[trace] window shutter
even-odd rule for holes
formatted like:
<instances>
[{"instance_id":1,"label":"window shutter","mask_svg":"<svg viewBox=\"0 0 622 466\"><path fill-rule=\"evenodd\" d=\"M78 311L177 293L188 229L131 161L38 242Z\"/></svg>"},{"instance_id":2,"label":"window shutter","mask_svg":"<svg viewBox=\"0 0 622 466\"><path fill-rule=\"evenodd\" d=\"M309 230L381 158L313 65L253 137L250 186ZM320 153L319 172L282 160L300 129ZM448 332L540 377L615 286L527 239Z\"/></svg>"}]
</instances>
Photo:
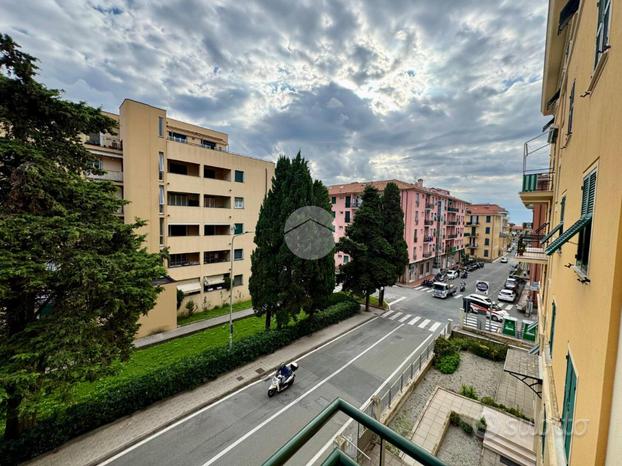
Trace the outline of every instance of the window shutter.
<instances>
[{"instance_id":1,"label":"window shutter","mask_svg":"<svg viewBox=\"0 0 622 466\"><path fill-rule=\"evenodd\" d=\"M594 204L595 195L596 179L596 172L594 171L588 176L589 182L588 181L587 204L587 209L585 213L592 213Z\"/></svg>"}]
</instances>

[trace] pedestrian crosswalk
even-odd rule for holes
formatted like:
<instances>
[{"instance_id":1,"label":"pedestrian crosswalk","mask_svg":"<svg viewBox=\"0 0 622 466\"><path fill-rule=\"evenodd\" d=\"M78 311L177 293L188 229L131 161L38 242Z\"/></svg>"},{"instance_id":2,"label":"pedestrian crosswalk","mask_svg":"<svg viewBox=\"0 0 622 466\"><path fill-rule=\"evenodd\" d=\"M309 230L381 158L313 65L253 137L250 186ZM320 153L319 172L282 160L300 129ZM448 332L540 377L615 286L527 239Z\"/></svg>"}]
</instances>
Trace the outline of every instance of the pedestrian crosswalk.
<instances>
[{"instance_id":1,"label":"pedestrian crosswalk","mask_svg":"<svg viewBox=\"0 0 622 466\"><path fill-rule=\"evenodd\" d=\"M410 326L417 326L418 328L425 329L429 330L430 332L434 332L441 327L442 323L434 321L430 319L426 319L419 316L413 316L412 314L396 311L389 310L382 314L381 317L389 320L393 320Z\"/></svg>"},{"instance_id":2,"label":"pedestrian crosswalk","mask_svg":"<svg viewBox=\"0 0 622 466\"><path fill-rule=\"evenodd\" d=\"M491 320L482 315L470 314L466 314L464 321L465 326L472 327L477 329L500 333L501 332L502 324Z\"/></svg>"}]
</instances>

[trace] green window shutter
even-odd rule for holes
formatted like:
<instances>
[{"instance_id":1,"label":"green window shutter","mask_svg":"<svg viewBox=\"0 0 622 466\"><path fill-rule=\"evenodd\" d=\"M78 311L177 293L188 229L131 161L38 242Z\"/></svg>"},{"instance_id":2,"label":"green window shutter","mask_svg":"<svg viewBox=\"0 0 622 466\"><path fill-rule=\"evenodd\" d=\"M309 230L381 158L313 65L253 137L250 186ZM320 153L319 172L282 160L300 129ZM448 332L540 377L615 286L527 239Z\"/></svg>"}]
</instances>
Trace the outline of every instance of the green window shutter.
<instances>
[{"instance_id":1,"label":"green window shutter","mask_svg":"<svg viewBox=\"0 0 622 466\"><path fill-rule=\"evenodd\" d=\"M596 181L596 170L584 178L583 182L582 193L582 200L581 215L589 214L593 212L594 201L595 197Z\"/></svg>"},{"instance_id":2,"label":"green window shutter","mask_svg":"<svg viewBox=\"0 0 622 466\"><path fill-rule=\"evenodd\" d=\"M551 238L556 232L561 230L563 226L563 222L561 222L553 228L548 234L544 236L544 238L540 240L540 244L543 244Z\"/></svg>"},{"instance_id":3,"label":"green window shutter","mask_svg":"<svg viewBox=\"0 0 622 466\"><path fill-rule=\"evenodd\" d=\"M556 311L556 305L554 302L552 303L551 324L549 342L550 355L552 356L553 352L553 346L555 329Z\"/></svg>"},{"instance_id":4,"label":"green window shutter","mask_svg":"<svg viewBox=\"0 0 622 466\"><path fill-rule=\"evenodd\" d=\"M545 252L547 255L551 255L560 248L575 235L586 225L591 221L592 215L591 213L584 215L576 222L566 231L562 234L546 248Z\"/></svg>"},{"instance_id":5,"label":"green window shutter","mask_svg":"<svg viewBox=\"0 0 622 466\"><path fill-rule=\"evenodd\" d=\"M567 355L567 363L563 410L561 422L561 425L564 437L564 446L567 462L569 457L572 435L574 415L574 411L576 394L576 387L577 383L576 376L570 355Z\"/></svg>"}]
</instances>

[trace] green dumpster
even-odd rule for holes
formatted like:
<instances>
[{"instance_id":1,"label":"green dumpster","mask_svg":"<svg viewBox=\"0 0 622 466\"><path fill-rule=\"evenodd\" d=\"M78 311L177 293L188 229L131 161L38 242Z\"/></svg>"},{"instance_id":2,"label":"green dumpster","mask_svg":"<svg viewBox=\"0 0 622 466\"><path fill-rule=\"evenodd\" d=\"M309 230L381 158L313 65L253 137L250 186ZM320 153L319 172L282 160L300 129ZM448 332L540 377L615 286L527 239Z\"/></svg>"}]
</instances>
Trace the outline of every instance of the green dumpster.
<instances>
[{"instance_id":1,"label":"green dumpster","mask_svg":"<svg viewBox=\"0 0 622 466\"><path fill-rule=\"evenodd\" d=\"M523 339L528 341L535 342L536 338L537 330L537 322L532 321L528 320L522 320L522 327Z\"/></svg>"},{"instance_id":2,"label":"green dumpster","mask_svg":"<svg viewBox=\"0 0 622 466\"><path fill-rule=\"evenodd\" d=\"M502 333L505 335L509 336L516 337L517 325L517 319L509 316L504 319Z\"/></svg>"}]
</instances>

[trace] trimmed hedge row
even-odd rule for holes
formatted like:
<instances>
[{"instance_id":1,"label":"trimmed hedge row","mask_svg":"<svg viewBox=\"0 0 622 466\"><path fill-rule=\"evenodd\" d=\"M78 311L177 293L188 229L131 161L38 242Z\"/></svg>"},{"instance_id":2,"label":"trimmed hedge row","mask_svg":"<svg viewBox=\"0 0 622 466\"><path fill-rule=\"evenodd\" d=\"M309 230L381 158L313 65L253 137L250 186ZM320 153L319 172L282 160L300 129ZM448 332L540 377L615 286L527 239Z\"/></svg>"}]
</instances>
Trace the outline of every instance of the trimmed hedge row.
<instances>
[{"instance_id":1,"label":"trimmed hedge row","mask_svg":"<svg viewBox=\"0 0 622 466\"><path fill-rule=\"evenodd\" d=\"M359 310L359 304L350 299L339 298L340 302L310 317L284 328L265 332L245 338L237 342L230 352L226 346L210 349L198 355L181 360L163 369L124 382L101 386L91 394L87 400L82 401L39 421L37 425L24 432L19 439L9 442L0 440L0 464L12 464L27 460L59 446L77 436L171 396L196 387L238 367L290 344L296 340L350 317Z\"/></svg>"}]
</instances>

